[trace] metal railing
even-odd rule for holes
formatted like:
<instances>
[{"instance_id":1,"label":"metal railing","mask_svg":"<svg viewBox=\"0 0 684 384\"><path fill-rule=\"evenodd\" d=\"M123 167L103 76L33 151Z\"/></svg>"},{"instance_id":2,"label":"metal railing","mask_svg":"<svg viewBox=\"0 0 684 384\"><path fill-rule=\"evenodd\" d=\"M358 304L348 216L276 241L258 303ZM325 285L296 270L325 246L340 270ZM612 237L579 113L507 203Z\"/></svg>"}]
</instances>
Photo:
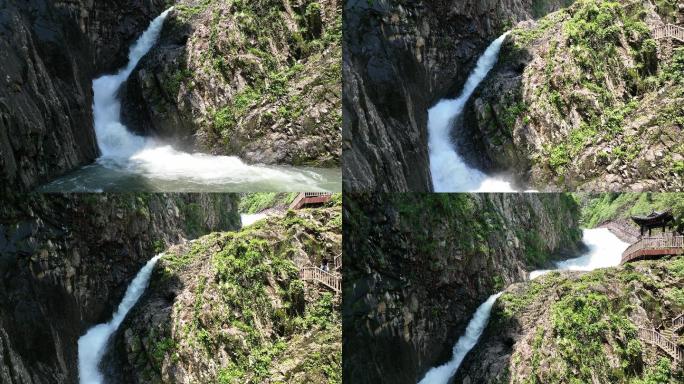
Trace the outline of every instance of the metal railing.
<instances>
[{"instance_id":1,"label":"metal railing","mask_svg":"<svg viewBox=\"0 0 684 384\"><path fill-rule=\"evenodd\" d=\"M684 28L673 24L666 24L666 25L654 28L652 32L655 39L672 38L684 42Z\"/></svg>"},{"instance_id":2,"label":"metal railing","mask_svg":"<svg viewBox=\"0 0 684 384\"><path fill-rule=\"evenodd\" d=\"M331 289L337 293L340 293L342 288L341 285L341 278L335 275L325 271L320 268L316 267L305 267L300 269L300 276L302 280L307 281L312 281L320 283L326 286Z\"/></svg>"},{"instance_id":3,"label":"metal railing","mask_svg":"<svg viewBox=\"0 0 684 384\"><path fill-rule=\"evenodd\" d=\"M639 328L638 333L639 338L644 340L649 343L657 346L665 352L671 357L672 357L676 365L683 361L684 361L684 350L675 343L664 336L658 332L654 330L643 328Z\"/></svg>"}]
</instances>

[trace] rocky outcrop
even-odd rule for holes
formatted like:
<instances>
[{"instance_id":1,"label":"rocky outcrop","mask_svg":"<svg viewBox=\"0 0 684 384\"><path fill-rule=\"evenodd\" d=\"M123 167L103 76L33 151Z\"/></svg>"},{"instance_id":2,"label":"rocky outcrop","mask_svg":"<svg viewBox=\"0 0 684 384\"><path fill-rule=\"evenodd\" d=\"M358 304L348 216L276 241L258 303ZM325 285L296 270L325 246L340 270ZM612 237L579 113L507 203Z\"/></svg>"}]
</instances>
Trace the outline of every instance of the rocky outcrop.
<instances>
[{"instance_id":1,"label":"rocky outcrop","mask_svg":"<svg viewBox=\"0 0 684 384\"><path fill-rule=\"evenodd\" d=\"M314 1L308 0L270 0L237 2L181 0L168 17L157 46L148 53L131 76L122 92L124 121L132 129L142 134L157 136L162 140L175 142L189 150L225 155L236 155L252 163L334 166L340 164L341 118L341 2L337 0Z\"/></svg>"},{"instance_id":2,"label":"rocky outcrop","mask_svg":"<svg viewBox=\"0 0 684 384\"><path fill-rule=\"evenodd\" d=\"M5 0L0 2L0 59L3 63L0 84L0 186L0 194L7 195L17 190L28 190L48 180L95 159L98 153L93 127L91 81L97 75L114 69L125 62L129 45L165 5L166 0L121 0L106 2L87 0L55 1L39 0L23 1Z\"/></svg>"},{"instance_id":3,"label":"rocky outcrop","mask_svg":"<svg viewBox=\"0 0 684 384\"><path fill-rule=\"evenodd\" d=\"M665 52L666 40L657 41L652 38L650 30L663 22L652 2L635 0L622 3L596 0L581 2L537 21L518 24L503 46L499 62L467 105L463 122L457 122L458 139L466 151L463 155L479 167L491 172L506 171L516 173L519 180L537 189L603 191L680 190L684 185L684 149L678 139L684 127L684 80L681 75L684 64L684 51L676 52L672 60Z\"/></svg>"},{"instance_id":4,"label":"rocky outcrop","mask_svg":"<svg viewBox=\"0 0 684 384\"><path fill-rule=\"evenodd\" d=\"M427 109L442 98L456 95L482 52L490 41L517 22L542 15L572 2L565 0L540 1L536 0L457 0L436 2L410 1L400 2L353 0L345 2L345 23L343 69L344 82L343 101L343 157L344 189L350 191L430 191L432 187L429 169L427 139Z\"/></svg>"},{"instance_id":5,"label":"rocky outcrop","mask_svg":"<svg viewBox=\"0 0 684 384\"><path fill-rule=\"evenodd\" d=\"M343 313L345 358L344 363L344 380L356 383L415 383L432 367L450 358L453 344L465 328L472 313L488 296L514 282L525 280L529 268L548 264L551 260L577 251L581 233L578 227L579 211L572 197L567 195L499 194L486 195L394 194L352 195L344 197L344 261L345 265Z\"/></svg>"},{"instance_id":6,"label":"rocky outcrop","mask_svg":"<svg viewBox=\"0 0 684 384\"><path fill-rule=\"evenodd\" d=\"M170 244L211 231L240 228L240 220L237 210L237 197L233 195L196 195L130 194L102 195L75 194L71 195L33 195L0 205L0 362L0 382L15 384L77 383L77 340L91 325L109 320L129 281L146 261Z\"/></svg>"},{"instance_id":7,"label":"rocky outcrop","mask_svg":"<svg viewBox=\"0 0 684 384\"><path fill-rule=\"evenodd\" d=\"M682 383L682 371L671 365L673 359L663 351L639 336L638 328L645 328L667 334L672 320L684 311L684 302L681 288L684 283L684 257L675 259L633 263L615 268L597 270L586 274L574 272L553 272L528 283L515 284L508 288L495 305L488 327L478 343L465 358L455 378L454 383L528 383L569 382L569 377L580 382L620 383L641 380L645 382ZM682 338L670 333L670 339L682 346Z\"/></svg>"},{"instance_id":8,"label":"rocky outcrop","mask_svg":"<svg viewBox=\"0 0 684 384\"><path fill-rule=\"evenodd\" d=\"M341 383L342 341L339 296L335 297L325 288L299 279L299 267L319 264L324 256L331 259L341 252L341 209L339 205L332 208L293 210L280 217L270 217L236 232L214 233L187 244L169 249L155 267L149 288L117 332L103 366L111 382L132 383L155 383L234 382Z\"/></svg>"}]
</instances>

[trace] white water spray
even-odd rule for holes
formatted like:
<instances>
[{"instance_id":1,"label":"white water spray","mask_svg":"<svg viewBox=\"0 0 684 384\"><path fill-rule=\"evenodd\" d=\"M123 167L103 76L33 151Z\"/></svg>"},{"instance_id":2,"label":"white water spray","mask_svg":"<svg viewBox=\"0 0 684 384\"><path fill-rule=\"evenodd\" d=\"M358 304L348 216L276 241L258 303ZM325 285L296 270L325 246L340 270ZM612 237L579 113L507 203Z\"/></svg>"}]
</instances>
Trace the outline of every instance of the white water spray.
<instances>
[{"instance_id":1,"label":"white water spray","mask_svg":"<svg viewBox=\"0 0 684 384\"><path fill-rule=\"evenodd\" d=\"M489 297L484 303L479 306L468 325L465 334L460 337L453 349L453 355L451 360L444 365L430 369L425 376L418 384L446 384L450 378L454 375L466 355L476 344L483 332L488 322L492 308L496 300L503 292L500 292Z\"/></svg>"},{"instance_id":2,"label":"white water spray","mask_svg":"<svg viewBox=\"0 0 684 384\"><path fill-rule=\"evenodd\" d=\"M99 164L110 169L146 176L151 179L172 180L184 180L206 184L243 183L271 183L293 186L298 189L308 186L307 190L321 190L315 186L322 180L315 175L289 168L249 165L237 157L184 153L150 138L141 137L130 132L120 119L121 104L117 97L121 85L125 82L140 60L152 47L158 39L166 17L171 10L170 8L153 20L148 28L130 49L128 64L116 74L103 76L93 81L94 103L93 108L96 137L102 156L97 160Z\"/></svg>"},{"instance_id":3,"label":"white water spray","mask_svg":"<svg viewBox=\"0 0 684 384\"><path fill-rule=\"evenodd\" d=\"M510 182L501 178L489 177L482 172L467 165L462 157L458 154L450 135L452 123L463 111L465 105L477 87L490 71L497 61L501 46L507 35L506 33L493 42L479 59L475 69L470 75L461 94L457 99L443 100L438 103L428 111L428 125L430 165L434 190L438 192L510 192L514 190Z\"/></svg>"},{"instance_id":4,"label":"white water spray","mask_svg":"<svg viewBox=\"0 0 684 384\"><path fill-rule=\"evenodd\" d=\"M258 213L256 214L242 214L241 217L241 222L243 227L249 226L257 221L261 220L267 217L268 215L264 213Z\"/></svg>"},{"instance_id":5,"label":"white water spray","mask_svg":"<svg viewBox=\"0 0 684 384\"><path fill-rule=\"evenodd\" d=\"M606 228L583 230L583 240L590 250L582 256L556 263L557 270L591 271L595 269L616 266L620 264L622 253L629 245L618 238ZM503 293L501 292L489 297L487 301L480 305L469 323L465 334L461 336L454 347L452 360L441 366L430 369L426 375L418 384L446 384L457 371L465 356L476 344L488 322L495 300ZM537 270L530 273L531 280L552 270Z\"/></svg>"},{"instance_id":6,"label":"white water spray","mask_svg":"<svg viewBox=\"0 0 684 384\"><path fill-rule=\"evenodd\" d=\"M604 268L616 266L620 264L623 251L630 245L621 240L606 228L599 228L595 229L583 229L583 242L587 245L589 249L586 253L579 257L562 261L555 263L556 270L585 271L591 271L598 268ZM531 280L553 270L536 270L531 272L529 277Z\"/></svg>"},{"instance_id":7,"label":"white water spray","mask_svg":"<svg viewBox=\"0 0 684 384\"><path fill-rule=\"evenodd\" d=\"M108 341L112 335L117 329L129 311L136 303L147 287L151 273L157 261L162 255L157 255L146 263L146 264L138 273L128 287L122 300L112 318L108 323L99 324L89 329L87 333L78 339L78 357L79 379L80 384L99 384L103 383L103 376L99 370L98 366L103 356Z\"/></svg>"}]
</instances>

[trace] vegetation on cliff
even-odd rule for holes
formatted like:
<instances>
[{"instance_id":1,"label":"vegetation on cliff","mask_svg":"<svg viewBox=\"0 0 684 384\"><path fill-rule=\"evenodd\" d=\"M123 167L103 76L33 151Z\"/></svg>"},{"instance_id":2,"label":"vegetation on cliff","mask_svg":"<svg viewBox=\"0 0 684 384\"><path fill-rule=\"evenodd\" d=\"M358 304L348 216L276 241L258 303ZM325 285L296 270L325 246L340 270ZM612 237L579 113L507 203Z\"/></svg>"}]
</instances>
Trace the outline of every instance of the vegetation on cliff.
<instances>
[{"instance_id":1,"label":"vegetation on cliff","mask_svg":"<svg viewBox=\"0 0 684 384\"><path fill-rule=\"evenodd\" d=\"M339 298L312 283L301 281L298 268L308 265L319 265L322 257L332 258L341 252L341 211L339 207L288 211L283 217L270 217L237 232L214 233L189 244L171 248L160 260L146 295L124 324L117 340L119 351L123 354L122 371L125 379L136 378L145 382L179 382L260 383L267 379L276 382L321 383L341 383L341 321L339 313Z\"/></svg>"},{"instance_id":2,"label":"vegetation on cliff","mask_svg":"<svg viewBox=\"0 0 684 384\"><path fill-rule=\"evenodd\" d=\"M582 225L588 228L592 228L607 222L629 219L633 215L639 215L648 214L654 211L658 211L671 210L679 225L684 217L684 196L676 193L605 193L607 194L595 195L576 194L575 197L582 208Z\"/></svg>"},{"instance_id":3,"label":"vegetation on cliff","mask_svg":"<svg viewBox=\"0 0 684 384\"><path fill-rule=\"evenodd\" d=\"M567 8L549 15L536 22L524 22L514 28L502 49L500 63L475 97L469 119L479 128L478 138L492 160L486 165L495 168L507 168L513 162L521 177L542 188L553 185L563 188L597 190L603 191L627 187L639 190L672 187L682 184L684 165L684 148L677 138L684 127L684 78L681 71L684 50L677 48L669 58L663 48L665 41L656 41L650 32L660 17L649 3L633 0L618 2L606 0L580 0Z\"/></svg>"},{"instance_id":4,"label":"vegetation on cliff","mask_svg":"<svg viewBox=\"0 0 684 384\"><path fill-rule=\"evenodd\" d=\"M153 49L129 82L127 103L132 107L127 118L136 129L179 140L192 147L217 154L237 155L254 162L318 165L331 166L339 163L341 132L341 8L338 0L315 1L307 0L294 1L270 0L249 1L180 0L168 18L157 48Z\"/></svg>"},{"instance_id":5,"label":"vegetation on cliff","mask_svg":"<svg viewBox=\"0 0 684 384\"><path fill-rule=\"evenodd\" d=\"M298 193L294 192L295 193L251 193L243 195L240 202L240 212L248 214L252 214L257 213L269 208L278 207L287 207L296 197Z\"/></svg>"},{"instance_id":6,"label":"vegetation on cliff","mask_svg":"<svg viewBox=\"0 0 684 384\"><path fill-rule=\"evenodd\" d=\"M659 329L684 312L684 259L680 257L656 261L639 262L616 268L602 269L587 273L553 272L528 283L515 285L506 290L495 305L489 327L482 340L464 366L460 377L479 377L481 381L515 383L560 383L593 382L628 383L676 383L683 379L682 373L673 363L672 358L658 348L639 338L638 328ZM493 362L505 357L505 363L492 368ZM498 345L506 346L495 352ZM681 345L684 340L673 340Z\"/></svg>"},{"instance_id":7,"label":"vegetation on cliff","mask_svg":"<svg viewBox=\"0 0 684 384\"><path fill-rule=\"evenodd\" d=\"M512 283L526 279L529 269L546 266L566 252L571 253L577 250L581 236L578 207L571 195L503 194L351 194L344 197L345 276L343 312L345 337L344 344L352 352L344 361L345 381L373 382L377 381L402 382L418 381L429 367L442 361L451 354L453 342L465 328L474 310L486 297Z\"/></svg>"},{"instance_id":8,"label":"vegetation on cliff","mask_svg":"<svg viewBox=\"0 0 684 384\"><path fill-rule=\"evenodd\" d=\"M25 194L0 202L0 306L0 359L3 363L0 373L0 383L69 383L78 381L77 340L93 325L110 318L130 281L147 261L169 245L214 231L239 229L240 220L237 210L238 195L234 194Z\"/></svg>"}]
</instances>

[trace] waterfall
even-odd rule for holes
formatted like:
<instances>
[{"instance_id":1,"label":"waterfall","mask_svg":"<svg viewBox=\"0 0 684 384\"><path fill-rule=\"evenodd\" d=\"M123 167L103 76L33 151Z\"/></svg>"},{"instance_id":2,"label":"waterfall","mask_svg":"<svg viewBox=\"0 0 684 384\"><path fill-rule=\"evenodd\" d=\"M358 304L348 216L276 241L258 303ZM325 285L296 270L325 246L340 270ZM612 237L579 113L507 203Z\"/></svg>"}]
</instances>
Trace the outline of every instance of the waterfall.
<instances>
[{"instance_id":1,"label":"waterfall","mask_svg":"<svg viewBox=\"0 0 684 384\"><path fill-rule=\"evenodd\" d=\"M562 261L555 263L556 270L589 271L599 268L603 268L616 266L620 264L623 252L629 245L621 240L606 228L600 228L596 229L583 229L583 242L587 245L589 249L586 253L579 257ZM552 271L550 270L537 270L531 272L529 278L532 280L539 276Z\"/></svg>"},{"instance_id":2,"label":"waterfall","mask_svg":"<svg viewBox=\"0 0 684 384\"><path fill-rule=\"evenodd\" d=\"M470 75L461 94L457 99L440 101L428 111L428 126L430 166L434 190L438 192L510 192L514 190L510 182L501 178L489 177L479 170L469 167L458 153L451 138L451 127L454 120L462 114L465 105L477 87L497 62L501 46L507 35L506 33L493 42L479 59L475 69Z\"/></svg>"},{"instance_id":3,"label":"waterfall","mask_svg":"<svg viewBox=\"0 0 684 384\"><path fill-rule=\"evenodd\" d=\"M103 76L93 81L94 102L93 107L96 138L102 155L96 162L111 170L141 175L151 179L164 180L184 180L204 184L241 183L264 183L289 185L300 189L305 186L310 190L322 190L316 186L321 181L321 177L312 172L299 171L289 167L273 167L246 164L236 156L215 156L197 153L192 154L179 151L154 139L142 137L131 133L120 119L121 103L118 97L118 92L140 60L154 45L158 39L165 20L172 7L153 20L148 28L130 48L128 64L116 74Z\"/></svg>"},{"instance_id":4,"label":"waterfall","mask_svg":"<svg viewBox=\"0 0 684 384\"><path fill-rule=\"evenodd\" d=\"M104 354L107 343L111 336L117 329L129 311L136 303L146 288L148 284L151 273L157 261L161 256L160 254L149 260L141 270L137 274L128 287L122 300L112 318L108 323L99 324L89 329L87 333L78 339L78 358L79 380L80 384L99 384L103 383L103 376L99 370L98 366Z\"/></svg>"},{"instance_id":5,"label":"waterfall","mask_svg":"<svg viewBox=\"0 0 684 384\"><path fill-rule=\"evenodd\" d=\"M245 227L250 225L258 221L267 217L267 214L262 213L258 213L256 214L242 214L241 217L241 222L243 227Z\"/></svg>"},{"instance_id":6,"label":"waterfall","mask_svg":"<svg viewBox=\"0 0 684 384\"><path fill-rule=\"evenodd\" d=\"M583 230L583 240L590 250L579 257L555 263L558 270L592 271L591 270L619 265L622 253L629 245L618 238L606 228ZM479 306L467 327L465 334L461 336L453 349L453 357L449 362L441 366L430 369L419 384L446 384L457 371L465 356L476 344L488 322L492 307L502 291L489 297L484 303ZM537 270L530 273L530 280L544 274L552 270Z\"/></svg>"},{"instance_id":7,"label":"waterfall","mask_svg":"<svg viewBox=\"0 0 684 384\"><path fill-rule=\"evenodd\" d=\"M447 384L449 380L455 373L466 355L476 344L479 338L483 332L488 322L492 308L496 300L503 292L492 295L482 304L478 308L467 326L465 334L460 337L453 349L452 359L444 365L430 369L425 376L418 384Z\"/></svg>"}]
</instances>

